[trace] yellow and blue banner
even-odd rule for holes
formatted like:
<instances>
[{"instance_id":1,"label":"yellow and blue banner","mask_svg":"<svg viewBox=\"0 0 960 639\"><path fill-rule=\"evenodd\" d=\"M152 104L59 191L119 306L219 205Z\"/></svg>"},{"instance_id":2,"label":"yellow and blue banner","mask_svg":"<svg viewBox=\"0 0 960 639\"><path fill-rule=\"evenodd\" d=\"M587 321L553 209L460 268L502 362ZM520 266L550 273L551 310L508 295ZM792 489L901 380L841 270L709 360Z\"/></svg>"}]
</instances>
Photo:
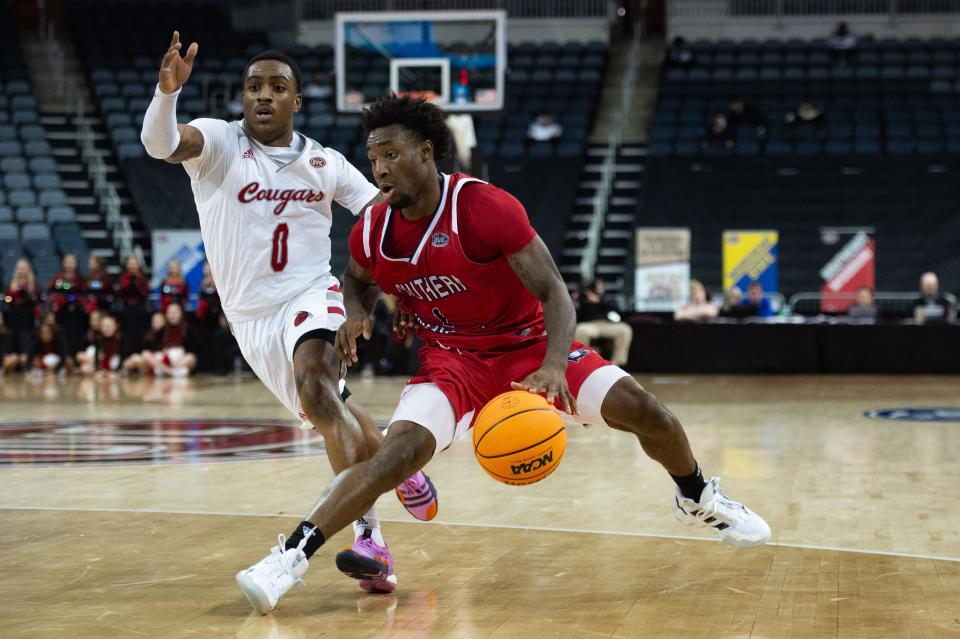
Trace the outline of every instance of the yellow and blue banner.
<instances>
[{"instance_id":1,"label":"yellow and blue banner","mask_svg":"<svg viewBox=\"0 0 960 639\"><path fill-rule=\"evenodd\" d=\"M777 272L778 260L778 232L773 230L728 230L723 232L723 287L725 291L736 285L743 292L752 281L759 281L765 292L774 292L778 290Z\"/></svg>"}]
</instances>

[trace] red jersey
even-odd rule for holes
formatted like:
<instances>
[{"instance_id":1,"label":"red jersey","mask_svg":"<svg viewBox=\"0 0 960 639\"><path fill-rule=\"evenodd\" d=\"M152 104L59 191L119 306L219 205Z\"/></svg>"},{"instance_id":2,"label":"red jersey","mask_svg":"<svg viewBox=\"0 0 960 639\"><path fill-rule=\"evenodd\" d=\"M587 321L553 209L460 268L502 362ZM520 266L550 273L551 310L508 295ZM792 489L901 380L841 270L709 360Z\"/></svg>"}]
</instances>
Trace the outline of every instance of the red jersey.
<instances>
[{"instance_id":1,"label":"red jersey","mask_svg":"<svg viewBox=\"0 0 960 639\"><path fill-rule=\"evenodd\" d=\"M470 225L464 224L464 231L471 227L490 237L504 230L496 228L498 213L505 213L522 219L521 235L505 245L520 249L536 236L520 203L509 194L489 184L462 174L442 175L441 199L436 213L424 221L426 225L412 254L403 250L405 244L398 229L406 222L386 203L370 207L352 230L350 242L351 257L362 267L370 271L374 280L384 292L396 296L401 308L416 319L418 335L427 344L449 349L480 351L509 349L545 337L542 306L517 277L502 251L487 261L479 262L470 258L464 248L457 216L469 217Z\"/></svg>"}]
</instances>

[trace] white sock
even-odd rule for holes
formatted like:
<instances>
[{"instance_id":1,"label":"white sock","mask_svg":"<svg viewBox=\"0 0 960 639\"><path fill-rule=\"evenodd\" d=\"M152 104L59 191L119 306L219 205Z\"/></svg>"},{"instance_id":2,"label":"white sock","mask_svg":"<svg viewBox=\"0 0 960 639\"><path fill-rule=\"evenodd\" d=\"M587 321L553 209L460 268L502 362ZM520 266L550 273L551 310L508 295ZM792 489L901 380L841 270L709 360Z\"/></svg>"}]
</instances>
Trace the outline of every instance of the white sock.
<instances>
[{"instance_id":1,"label":"white sock","mask_svg":"<svg viewBox=\"0 0 960 639\"><path fill-rule=\"evenodd\" d=\"M353 523L355 537L361 536L365 530L370 530L370 535L374 542L381 546L386 545L381 533L379 520L375 506L369 510L359 519Z\"/></svg>"}]
</instances>

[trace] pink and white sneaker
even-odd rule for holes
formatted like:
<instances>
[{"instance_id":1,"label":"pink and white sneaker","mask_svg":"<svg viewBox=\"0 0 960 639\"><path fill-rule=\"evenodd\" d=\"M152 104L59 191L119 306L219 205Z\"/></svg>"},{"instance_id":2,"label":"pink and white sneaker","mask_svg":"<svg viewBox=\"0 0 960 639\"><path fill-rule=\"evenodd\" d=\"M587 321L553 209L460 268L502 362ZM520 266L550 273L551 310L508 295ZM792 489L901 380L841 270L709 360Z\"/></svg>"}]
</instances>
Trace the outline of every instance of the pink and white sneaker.
<instances>
[{"instance_id":1,"label":"pink and white sneaker","mask_svg":"<svg viewBox=\"0 0 960 639\"><path fill-rule=\"evenodd\" d=\"M379 545L371 538L369 529L366 529L356 540L353 546L342 551L336 555L336 564L338 569L349 577L357 579L361 589L370 592L392 592L397 588L398 582L393 569L393 559L388 547Z\"/></svg>"},{"instance_id":2,"label":"pink and white sneaker","mask_svg":"<svg viewBox=\"0 0 960 639\"><path fill-rule=\"evenodd\" d=\"M435 517L438 511L438 501L437 492L429 477L423 471L419 471L395 489L400 502L413 517L422 521L430 521Z\"/></svg>"}]
</instances>

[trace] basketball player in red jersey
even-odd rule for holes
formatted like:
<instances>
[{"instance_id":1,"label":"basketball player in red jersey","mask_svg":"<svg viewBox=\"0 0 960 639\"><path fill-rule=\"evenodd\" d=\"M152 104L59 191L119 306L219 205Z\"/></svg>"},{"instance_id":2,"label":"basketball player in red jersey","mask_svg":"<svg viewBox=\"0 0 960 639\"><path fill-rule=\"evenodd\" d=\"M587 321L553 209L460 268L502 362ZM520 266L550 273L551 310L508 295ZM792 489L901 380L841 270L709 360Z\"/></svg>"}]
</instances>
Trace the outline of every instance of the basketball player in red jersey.
<instances>
[{"instance_id":1,"label":"basketball player in red jersey","mask_svg":"<svg viewBox=\"0 0 960 639\"><path fill-rule=\"evenodd\" d=\"M351 258L343 281L347 320L338 328L335 351L346 364L356 363L356 338L371 336L373 307L380 290L395 295L423 341L420 368L404 389L382 445L371 458L340 471L301 526L314 532L303 550L308 557L330 536L346 526L382 494L419 469L469 429L475 414L493 397L512 388L544 394L550 402L584 424L603 424L635 435L646 453L664 466L677 484L674 512L683 523L711 527L728 544L750 547L768 542L771 532L763 519L719 490L719 477L704 481L679 421L628 374L574 340L575 316L573 304L546 246L533 229L521 204L506 192L469 176L439 174L435 163L448 152L450 135L440 107L407 97L387 97L364 112L363 123L369 135L367 146L374 177L386 201L368 208L350 234ZM370 559L347 549L337 555L338 568L349 574L392 573L392 558Z\"/></svg>"}]
</instances>

